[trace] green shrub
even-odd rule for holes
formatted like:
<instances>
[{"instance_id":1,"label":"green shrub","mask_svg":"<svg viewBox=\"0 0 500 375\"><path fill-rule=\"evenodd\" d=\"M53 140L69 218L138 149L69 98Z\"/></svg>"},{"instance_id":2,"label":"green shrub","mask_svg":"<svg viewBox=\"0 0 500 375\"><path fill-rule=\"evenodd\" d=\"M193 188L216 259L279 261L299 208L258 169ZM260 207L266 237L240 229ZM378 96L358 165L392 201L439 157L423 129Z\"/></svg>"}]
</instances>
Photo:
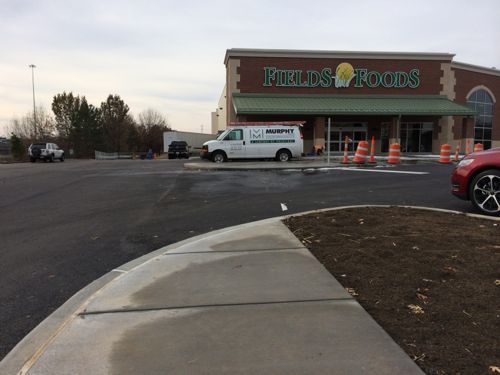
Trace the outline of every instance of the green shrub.
<instances>
[{"instance_id":1,"label":"green shrub","mask_svg":"<svg viewBox=\"0 0 500 375\"><path fill-rule=\"evenodd\" d=\"M10 141L11 143L11 151L12 155L15 160L20 160L24 158L25 156L25 152L24 145L20 137L19 137L13 133L11 133Z\"/></svg>"}]
</instances>

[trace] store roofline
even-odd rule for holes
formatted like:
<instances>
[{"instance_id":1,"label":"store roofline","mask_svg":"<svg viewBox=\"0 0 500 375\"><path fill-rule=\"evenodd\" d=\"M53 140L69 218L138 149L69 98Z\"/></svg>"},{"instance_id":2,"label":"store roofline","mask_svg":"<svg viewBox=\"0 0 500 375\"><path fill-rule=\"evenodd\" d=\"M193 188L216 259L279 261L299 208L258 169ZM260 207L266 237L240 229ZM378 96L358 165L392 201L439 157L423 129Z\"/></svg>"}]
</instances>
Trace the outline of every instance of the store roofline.
<instances>
[{"instance_id":1,"label":"store roofline","mask_svg":"<svg viewBox=\"0 0 500 375\"><path fill-rule=\"evenodd\" d=\"M339 51L317 50L302 50L280 49L256 49L236 48L226 49L224 64L227 65L229 58L246 57L274 57L307 58L333 58L356 59L384 59L415 60L428 60L451 61L456 54L445 53L423 52L399 52L377 51Z\"/></svg>"},{"instance_id":2,"label":"store roofline","mask_svg":"<svg viewBox=\"0 0 500 375\"><path fill-rule=\"evenodd\" d=\"M471 71L481 73L489 74L497 76L500 76L500 70L499 70L495 68L490 68L461 62L455 61L452 62L452 67L454 68Z\"/></svg>"},{"instance_id":3,"label":"store roofline","mask_svg":"<svg viewBox=\"0 0 500 375\"><path fill-rule=\"evenodd\" d=\"M446 95L437 95L415 94L311 94L301 93L297 94L285 93L248 93L234 92L232 97L262 97L285 98L336 98L359 99L430 99L438 99L449 100Z\"/></svg>"}]
</instances>

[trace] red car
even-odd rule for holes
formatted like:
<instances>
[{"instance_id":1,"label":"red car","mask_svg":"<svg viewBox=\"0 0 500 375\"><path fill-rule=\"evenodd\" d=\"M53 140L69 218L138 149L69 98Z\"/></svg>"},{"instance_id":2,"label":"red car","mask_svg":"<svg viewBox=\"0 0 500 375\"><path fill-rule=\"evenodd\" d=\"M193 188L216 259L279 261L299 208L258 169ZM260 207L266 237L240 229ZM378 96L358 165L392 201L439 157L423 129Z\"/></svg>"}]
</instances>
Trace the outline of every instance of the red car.
<instances>
[{"instance_id":1,"label":"red car","mask_svg":"<svg viewBox=\"0 0 500 375\"><path fill-rule=\"evenodd\" d=\"M500 216L500 147L488 150L470 154L465 157L461 160L453 171L451 179L452 185L452 193L456 196L462 199L471 201L474 207L483 213L489 215Z\"/></svg>"}]
</instances>

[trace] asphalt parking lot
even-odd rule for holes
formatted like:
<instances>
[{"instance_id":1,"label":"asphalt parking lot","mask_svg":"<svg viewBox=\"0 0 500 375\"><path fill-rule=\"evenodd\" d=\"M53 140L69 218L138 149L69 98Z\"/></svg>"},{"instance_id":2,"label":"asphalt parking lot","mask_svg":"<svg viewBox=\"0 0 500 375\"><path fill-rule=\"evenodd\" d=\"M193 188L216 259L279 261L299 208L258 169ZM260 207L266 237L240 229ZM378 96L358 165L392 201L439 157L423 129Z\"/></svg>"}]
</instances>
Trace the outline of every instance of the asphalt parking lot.
<instances>
[{"instance_id":1,"label":"asphalt parking lot","mask_svg":"<svg viewBox=\"0 0 500 375\"><path fill-rule=\"evenodd\" d=\"M432 164L399 166L390 171L423 172L427 174L374 173L345 170L312 171L187 171L183 169L184 160L128 161L70 161L63 163L48 163L0 165L0 286L0 358L41 321L77 291L105 273L126 262L158 248L211 230L280 215L328 207L358 204L407 204L470 211L470 205L453 197L450 193L449 178L452 166Z\"/></svg>"}]
</instances>

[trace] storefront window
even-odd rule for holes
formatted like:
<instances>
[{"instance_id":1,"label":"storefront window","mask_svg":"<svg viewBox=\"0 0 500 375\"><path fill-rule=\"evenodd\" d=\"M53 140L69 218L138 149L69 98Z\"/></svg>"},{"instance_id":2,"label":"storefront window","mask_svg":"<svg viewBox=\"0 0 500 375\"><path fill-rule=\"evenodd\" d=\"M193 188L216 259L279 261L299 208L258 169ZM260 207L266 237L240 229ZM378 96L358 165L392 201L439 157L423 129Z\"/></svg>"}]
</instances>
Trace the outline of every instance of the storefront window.
<instances>
[{"instance_id":1,"label":"storefront window","mask_svg":"<svg viewBox=\"0 0 500 375\"><path fill-rule=\"evenodd\" d=\"M367 140L367 123L336 122L331 124L330 139L330 148L331 152L340 152L344 150L345 137L347 136L349 140L348 145L348 150L351 151L356 150L358 143L363 140ZM325 142L328 138L327 129L325 126Z\"/></svg>"},{"instance_id":2,"label":"storefront window","mask_svg":"<svg viewBox=\"0 0 500 375\"><path fill-rule=\"evenodd\" d=\"M432 152L432 143L433 123L401 123L400 131L401 145L401 151L410 153L427 152Z\"/></svg>"},{"instance_id":3,"label":"storefront window","mask_svg":"<svg viewBox=\"0 0 500 375\"><path fill-rule=\"evenodd\" d=\"M467 105L472 109L476 110L477 114L475 118L474 133L474 143L482 143L485 149L491 148L491 134L493 114L493 100L487 91L483 89L478 89L470 95L467 101Z\"/></svg>"}]
</instances>

